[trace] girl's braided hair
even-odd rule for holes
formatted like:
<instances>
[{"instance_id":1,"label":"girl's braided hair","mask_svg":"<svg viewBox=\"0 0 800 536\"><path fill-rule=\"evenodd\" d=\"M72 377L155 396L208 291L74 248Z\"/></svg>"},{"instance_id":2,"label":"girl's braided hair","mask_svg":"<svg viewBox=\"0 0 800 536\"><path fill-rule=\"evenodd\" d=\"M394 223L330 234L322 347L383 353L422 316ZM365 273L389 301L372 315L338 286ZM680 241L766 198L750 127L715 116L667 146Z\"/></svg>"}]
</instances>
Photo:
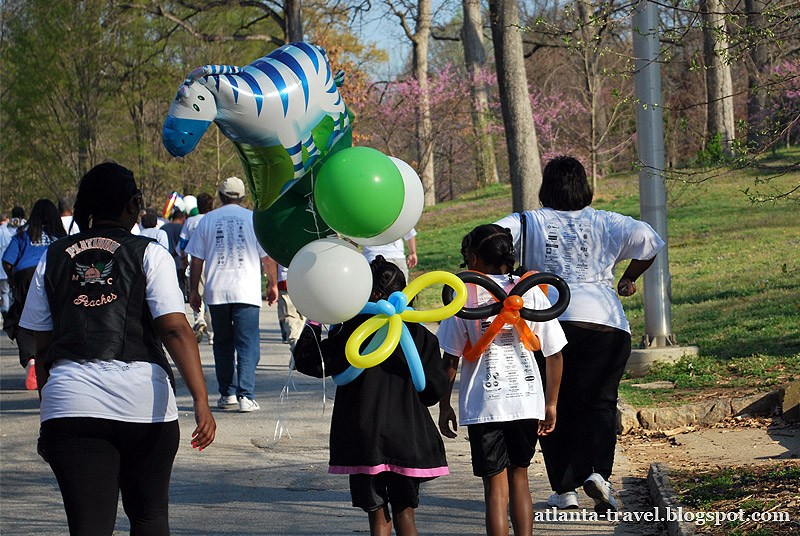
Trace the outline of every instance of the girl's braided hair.
<instances>
[{"instance_id":1,"label":"girl's braided hair","mask_svg":"<svg viewBox=\"0 0 800 536\"><path fill-rule=\"evenodd\" d=\"M372 300L387 299L394 291L401 291L405 288L406 284L405 276L398 266L386 260L382 255L377 255L370 265L373 279Z\"/></svg>"},{"instance_id":2,"label":"girl's braided hair","mask_svg":"<svg viewBox=\"0 0 800 536\"><path fill-rule=\"evenodd\" d=\"M476 227L462 239L461 254L465 262L462 266L466 266L466 262L470 254L474 254L488 264L499 267L505 265L510 273L512 271L515 261L515 252L510 229L502 227L496 224L484 224Z\"/></svg>"},{"instance_id":3,"label":"girl's braided hair","mask_svg":"<svg viewBox=\"0 0 800 536\"><path fill-rule=\"evenodd\" d=\"M106 162L95 166L84 175L80 182L73 210L73 218L82 232L90 229L92 221L118 218L122 213L127 202L138 193L133 172L118 164L110 162Z\"/></svg>"}]
</instances>

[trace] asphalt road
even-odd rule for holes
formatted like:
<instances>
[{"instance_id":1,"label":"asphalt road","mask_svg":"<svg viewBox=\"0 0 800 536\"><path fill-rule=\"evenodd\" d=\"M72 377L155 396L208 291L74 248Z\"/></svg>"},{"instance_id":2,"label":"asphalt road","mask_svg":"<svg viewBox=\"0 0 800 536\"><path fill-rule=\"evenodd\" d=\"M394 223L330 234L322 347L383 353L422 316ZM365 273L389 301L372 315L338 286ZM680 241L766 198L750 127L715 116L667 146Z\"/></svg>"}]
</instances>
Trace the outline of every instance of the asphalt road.
<instances>
[{"instance_id":1,"label":"asphalt road","mask_svg":"<svg viewBox=\"0 0 800 536\"><path fill-rule=\"evenodd\" d=\"M333 383L289 372L289 347L281 343L276 310L265 306L261 314L261 361L257 369L257 398L262 410L254 412L216 411L217 440L201 453L192 449L189 442L193 424L191 400L184 386L179 384L178 393L182 439L172 475L170 516L173 535L333 535L369 532L366 514L351 506L347 477L327 473L329 422L335 390ZM24 389L24 371L19 365L14 344L0 332L0 535L52 535L68 533L59 490L48 465L36 454L35 448L39 422L37 393ZM457 439L444 439L451 474L423 484L416 517L419 534L462 536L485 533L482 482L472 475L468 443L461 431ZM549 488L539 451L529 471L535 516L534 533L538 535L660 535L661 526L599 520L547 521ZM628 462L619 450L613 480L625 510L649 510L649 505L633 492ZM217 396L211 348L205 339L199 346L212 406ZM120 505L115 535L129 535L129 525ZM580 507L591 513L592 500L580 492ZM582 509L572 514L581 519ZM439 409L431 408L435 419Z\"/></svg>"}]
</instances>

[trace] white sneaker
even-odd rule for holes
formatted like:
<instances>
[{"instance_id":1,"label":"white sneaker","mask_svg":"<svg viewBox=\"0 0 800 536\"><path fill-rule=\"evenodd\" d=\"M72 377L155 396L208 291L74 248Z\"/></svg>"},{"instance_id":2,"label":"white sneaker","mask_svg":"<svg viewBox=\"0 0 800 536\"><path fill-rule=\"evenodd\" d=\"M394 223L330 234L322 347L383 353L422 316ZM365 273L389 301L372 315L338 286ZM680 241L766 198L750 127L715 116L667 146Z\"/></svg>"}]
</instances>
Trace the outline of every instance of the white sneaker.
<instances>
[{"instance_id":1,"label":"white sneaker","mask_svg":"<svg viewBox=\"0 0 800 536\"><path fill-rule=\"evenodd\" d=\"M593 499L595 504L594 508L596 513L601 514L605 514L609 511L618 511L618 504L614 496L614 491L610 483L603 478L599 473L592 473L583 484L583 488L587 495Z\"/></svg>"},{"instance_id":2,"label":"white sneaker","mask_svg":"<svg viewBox=\"0 0 800 536\"><path fill-rule=\"evenodd\" d=\"M229 396L221 395L217 402L217 407L223 409L221 408L226 408L237 404L237 399L236 395L227 395Z\"/></svg>"},{"instance_id":3,"label":"white sneaker","mask_svg":"<svg viewBox=\"0 0 800 536\"><path fill-rule=\"evenodd\" d=\"M240 397L238 400L239 408L239 412L249 412L261 409L260 408L259 404L253 399L245 397Z\"/></svg>"},{"instance_id":4,"label":"white sneaker","mask_svg":"<svg viewBox=\"0 0 800 536\"><path fill-rule=\"evenodd\" d=\"M555 507L559 509L574 509L578 508L578 496L577 492L573 490L574 491L569 491L562 494L554 493L551 495L547 502L547 506Z\"/></svg>"}]
</instances>

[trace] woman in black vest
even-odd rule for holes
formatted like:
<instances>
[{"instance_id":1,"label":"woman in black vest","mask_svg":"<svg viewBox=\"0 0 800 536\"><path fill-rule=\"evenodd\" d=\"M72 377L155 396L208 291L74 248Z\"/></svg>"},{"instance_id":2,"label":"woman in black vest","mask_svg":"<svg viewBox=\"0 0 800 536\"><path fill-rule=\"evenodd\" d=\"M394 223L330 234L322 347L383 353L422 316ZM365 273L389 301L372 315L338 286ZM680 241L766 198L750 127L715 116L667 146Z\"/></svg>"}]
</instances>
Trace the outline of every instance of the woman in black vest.
<instances>
[{"instance_id":1,"label":"woman in black vest","mask_svg":"<svg viewBox=\"0 0 800 536\"><path fill-rule=\"evenodd\" d=\"M131 172L118 164L106 163L94 167L82 178L74 208L74 219L82 231L52 244L36 269L20 325L36 332L36 370L41 402L40 454L49 462L60 485L71 535L111 535L114 530L119 492L134 536L168 535L168 491L172 464L178 447L179 431L172 373L162 347L162 342L173 359L193 399L197 426L191 444L201 450L213 442L216 426L209 405L197 344L185 316L184 302L169 253L152 240L129 233L138 218L142 200Z\"/></svg>"}]
</instances>

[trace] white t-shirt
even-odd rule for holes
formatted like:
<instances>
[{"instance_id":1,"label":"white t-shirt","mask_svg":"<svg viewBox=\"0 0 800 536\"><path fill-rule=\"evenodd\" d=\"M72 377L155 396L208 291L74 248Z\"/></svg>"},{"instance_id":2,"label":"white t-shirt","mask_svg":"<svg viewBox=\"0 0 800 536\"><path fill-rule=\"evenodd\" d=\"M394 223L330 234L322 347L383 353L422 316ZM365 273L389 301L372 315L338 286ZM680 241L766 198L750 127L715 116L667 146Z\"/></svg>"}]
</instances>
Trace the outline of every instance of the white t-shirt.
<instances>
[{"instance_id":1,"label":"white t-shirt","mask_svg":"<svg viewBox=\"0 0 800 536\"><path fill-rule=\"evenodd\" d=\"M0 226L0 259L11 241L12 235L5 223ZM4 269L0 265L0 281L7 279L7 275Z\"/></svg>"},{"instance_id":2,"label":"white t-shirt","mask_svg":"<svg viewBox=\"0 0 800 536\"><path fill-rule=\"evenodd\" d=\"M517 329L506 324L484 353L475 361L462 360L459 393L459 425L466 425L490 422L503 422L526 419L541 419L545 418L544 405L544 391L539 370L533 354L521 342ZM467 320L454 316L443 320L437 332L441 349L452 355L461 356L468 340L473 347L495 317L479 320ZM527 322L533 333L539 337L543 355L550 356L560 351L568 343L557 319L546 322ZM473 284L467 284L468 292L466 307L472 308L496 302L486 290ZM523 299L528 309L547 309L551 304L538 286L525 293ZM509 293L515 283L510 283L507 275L488 275Z\"/></svg>"},{"instance_id":3,"label":"white t-shirt","mask_svg":"<svg viewBox=\"0 0 800 536\"><path fill-rule=\"evenodd\" d=\"M71 215L61 216L62 225L69 236L80 232L80 230L77 223L73 223L73 216Z\"/></svg>"},{"instance_id":4,"label":"white t-shirt","mask_svg":"<svg viewBox=\"0 0 800 536\"><path fill-rule=\"evenodd\" d=\"M525 212L527 222L523 264L526 269L553 273L562 277L570 287L571 297L570 304L559 320L564 321L587 322L609 326L629 332L630 327L614 287L614 266L625 259L647 260L653 258L665 244L649 224L617 213L586 207L578 211L558 211L546 208ZM520 252L520 214L514 213L495 223L511 230L516 251ZM548 297L555 303L559 293L552 288Z\"/></svg>"},{"instance_id":5,"label":"white t-shirt","mask_svg":"<svg viewBox=\"0 0 800 536\"><path fill-rule=\"evenodd\" d=\"M166 371L155 363L93 360L79 362L70 360L56 360L50 370L50 375L42 390L40 417L42 422L51 418L90 417L141 423L173 421L177 419L177 408L173 391ZM154 319L173 312L185 313L183 296L178 285L173 260L167 251L156 244L148 244L143 257L143 264L146 280L146 301ZM44 284L44 277L47 256L43 255L34 274L19 326L36 331L51 331L53 327L51 312Z\"/></svg>"},{"instance_id":6,"label":"white t-shirt","mask_svg":"<svg viewBox=\"0 0 800 536\"><path fill-rule=\"evenodd\" d=\"M399 239L389 244L374 246L362 246L363 253L370 263L374 260L376 256L381 255L386 259L406 258L403 240L407 241L416 236L418 232L413 228L401 239Z\"/></svg>"},{"instance_id":7,"label":"white t-shirt","mask_svg":"<svg viewBox=\"0 0 800 536\"><path fill-rule=\"evenodd\" d=\"M169 240L168 236L165 231L156 227L151 228L146 228L141 230L141 236L144 236L155 239L158 243L168 251L169 251Z\"/></svg>"},{"instance_id":8,"label":"white t-shirt","mask_svg":"<svg viewBox=\"0 0 800 536\"><path fill-rule=\"evenodd\" d=\"M197 214L186 219L179 236L179 241L176 247L176 252L181 255L192 236L199 223L205 214Z\"/></svg>"},{"instance_id":9,"label":"white t-shirt","mask_svg":"<svg viewBox=\"0 0 800 536\"><path fill-rule=\"evenodd\" d=\"M185 249L186 253L195 258L204 260L205 286L205 299L207 304L212 305L239 303L254 305L260 307L262 302L261 285L261 259L267 256L257 241L254 230L252 211L232 202L208 213L202 218Z\"/></svg>"}]
</instances>

